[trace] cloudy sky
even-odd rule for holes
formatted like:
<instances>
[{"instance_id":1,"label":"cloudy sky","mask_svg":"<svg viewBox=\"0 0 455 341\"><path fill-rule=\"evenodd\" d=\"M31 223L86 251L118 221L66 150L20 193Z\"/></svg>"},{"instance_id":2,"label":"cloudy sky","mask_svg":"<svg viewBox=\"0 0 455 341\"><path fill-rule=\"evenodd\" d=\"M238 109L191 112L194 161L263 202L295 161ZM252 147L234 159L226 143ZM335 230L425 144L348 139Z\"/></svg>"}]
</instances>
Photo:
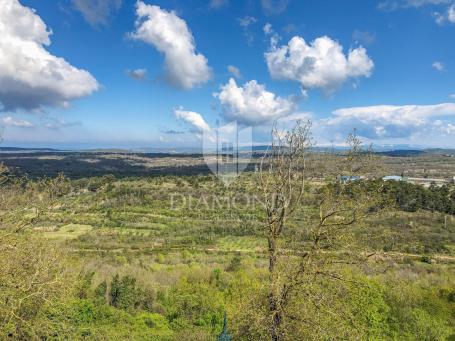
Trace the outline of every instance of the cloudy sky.
<instances>
[{"instance_id":1,"label":"cloudy sky","mask_svg":"<svg viewBox=\"0 0 455 341\"><path fill-rule=\"evenodd\" d=\"M320 144L341 144L347 134L355 128L364 139L375 144L404 144L426 146L455 147L455 0L350 0L342 1L320 0L307 1L287 0L170 0L166 1L100 0L0 0L0 124L4 137L3 145L15 146L90 147L196 147L201 144L201 134L212 132L215 125L236 121L241 125L253 127L255 143L266 142L271 123L277 120L285 126L298 119L312 119L316 141Z\"/></svg>"}]
</instances>

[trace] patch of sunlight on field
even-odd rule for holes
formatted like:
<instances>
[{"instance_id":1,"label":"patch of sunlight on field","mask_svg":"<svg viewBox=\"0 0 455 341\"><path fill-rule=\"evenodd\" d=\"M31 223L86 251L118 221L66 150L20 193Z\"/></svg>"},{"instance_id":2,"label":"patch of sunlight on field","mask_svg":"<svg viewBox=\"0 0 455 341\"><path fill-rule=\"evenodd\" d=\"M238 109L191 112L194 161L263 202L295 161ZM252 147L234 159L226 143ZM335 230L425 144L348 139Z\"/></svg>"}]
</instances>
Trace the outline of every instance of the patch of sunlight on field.
<instances>
[{"instance_id":1,"label":"patch of sunlight on field","mask_svg":"<svg viewBox=\"0 0 455 341\"><path fill-rule=\"evenodd\" d=\"M84 234L92 230L94 228L90 225L74 224L69 224L61 227L57 230L56 231L44 232L44 234L47 238L58 239L75 239Z\"/></svg>"},{"instance_id":2,"label":"patch of sunlight on field","mask_svg":"<svg viewBox=\"0 0 455 341\"><path fill-rule=\"evenodd\" d=\"M259 251L265 248L265 242L261 239L256 237L246 236L227 236L217 239L217 247L222 250L231 251L237 251L235 250L244 251Z\"/></svg>"}]
</instances>

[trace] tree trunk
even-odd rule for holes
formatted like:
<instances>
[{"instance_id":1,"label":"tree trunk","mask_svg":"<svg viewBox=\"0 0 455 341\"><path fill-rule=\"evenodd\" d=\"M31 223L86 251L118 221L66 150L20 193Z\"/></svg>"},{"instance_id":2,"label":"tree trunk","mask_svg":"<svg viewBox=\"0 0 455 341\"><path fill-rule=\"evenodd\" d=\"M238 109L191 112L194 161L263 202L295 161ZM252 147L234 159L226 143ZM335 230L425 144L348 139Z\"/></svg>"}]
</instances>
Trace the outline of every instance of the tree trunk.
<instances>
[{"instance_id":1,"label":"tree trunk","mask_svg":"<svg viewBox=\"0 0 455 341\"><path fill-rule=\"evenodd\" d=\"M268 239L269 263L270 289L269 287L269 316L271 317L270 326L270 336L272 341L277 341L281 340L281 329L282 317L283 313L281 308L279 296L279 285L276 274L277 251L276 238L271 234Z\"/></svg>"},{"instance_id":2,"label":"tree trunk","mask_svg":"<svg viewBox=\"0 0 455 341\"><path fill-rule=\"evenodd\" d=\"M282 313L281 309L278 308L277 299L274 294L271 294L271 295L269 299L269 307L271 311L272 318L270 332L271 340L274 341L279 341L282 339L281 334Z\"/></svg>"}]
</instances>

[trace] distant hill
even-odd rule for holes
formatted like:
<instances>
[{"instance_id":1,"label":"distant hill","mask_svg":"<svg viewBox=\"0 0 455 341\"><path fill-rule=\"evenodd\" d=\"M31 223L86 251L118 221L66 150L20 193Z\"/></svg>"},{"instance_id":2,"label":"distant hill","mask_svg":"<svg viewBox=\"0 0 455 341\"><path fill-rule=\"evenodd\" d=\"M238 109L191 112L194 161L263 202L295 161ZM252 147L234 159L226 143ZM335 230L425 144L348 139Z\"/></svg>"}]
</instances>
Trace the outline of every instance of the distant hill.
<instances>
[{"instance_id":1,"label":"distant hill","mask_svg":"<svg viewBox=\"0 0 455 341\"><path fill-rule=\"evenodd\" d=\"M392 151L388 151L378 152L377 154L389 156L394 157L408 157L421 155L426 153L426 151L424 150L390 150Z\"/></svg>"},{"instance_id":2,"label":"distant hill","mask_svg":"<svg viewBox=\"0 0 455 341\"><path fill-rule=\"evenodd\" d=\"M62 150L50 148L30 148L10 147L0 147L0 152L43 152L58 152Z\"/></svg>"},{"instance_id":3,"label":"distant hill","mask_svg":"<svg viewBox=\"0 0 455 341\"><path fill-rule=\"evenodd\" d=\"M201 148L149 148L151 147L125 149L119 148L67 149L48 148L18 147L0 146L0 153L89 153L108 153L131 154L144 154L157 155L161 154L170 155L201 155L203 152ZM395 157L407 157L416 156L424 154L438 154L451 156L455 154L455 149L433 148L425 148L417 146L412 147L407 145L385 146L378 145L373 147L374 152L380 155ZM252 152L256 154L263 152L271 147L267 145L257 145L253 146L239 146L239 153ZM311 149L315 152L341 152L347 150L347 147L341 146L313 146ZM216 153L214 149L211 153Z\"/></svg>"},{"instance_id":4,"label":"distant hill","mask_svg":"<svg viewBox=\"0 0 455 341\"><path fill-rule=\"evenodd\" d=\"M430 148L432 149L427 149L424 151L428 153L439 154L448 154L455 155L455 149L448 149L436 148Z\"/></svg>"},{"instance_id":5,"label":"distant hill","mask_svg":"<svg viewBox=\"0 0 455 341\"><path fill-rule=\"evenodd\" d=\"M133 153L133 151L131 150L126 149L108 148L105 149L101 148L96 148L94 149L86 149L78 150L75 152L92 153L122 153L120 154L127 153Z\"/></svg>"}]
</instances>

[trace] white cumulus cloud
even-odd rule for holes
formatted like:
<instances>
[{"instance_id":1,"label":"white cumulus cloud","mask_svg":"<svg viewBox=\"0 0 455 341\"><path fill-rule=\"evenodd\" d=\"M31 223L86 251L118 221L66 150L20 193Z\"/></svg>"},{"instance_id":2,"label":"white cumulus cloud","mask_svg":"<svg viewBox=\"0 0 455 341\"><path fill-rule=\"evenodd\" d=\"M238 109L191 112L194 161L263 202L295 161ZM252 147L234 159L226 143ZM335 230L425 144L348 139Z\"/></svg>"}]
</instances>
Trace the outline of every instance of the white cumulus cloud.
<instances>
[{"instance_id":1,"label":"white cumulus cloud","mask_svg":"<svg viewBox=\"0 0 455 341\"><path fill-rule=\"evenodd\" d=\"M265 86L254 80L249 81L242 86L238 86L235 80L231 78L226 85L222 85L219 93L214 94L218 99L222 107L222 115L229 121L237 120L240 124L253 125L258 125L275 120L290 114L295 111L295 102L290 99L281 98L273 93L266 90Z\"/></svg>"},{"instance_id":2,"label":"white cumulus cloud","mask_svg":"<svg viewBox=\"0 0 455 341\"><path fill-rule=\"evenodd\" d=\"M50 105L67 105L71 100L89 95L98 89L99 85L95 78L87 71L76 68L63 59L53 55L47 51L45 47L51 44L50 36L52 33L33 9L21 5L18 0L0 0L0 110L13 110L20 109L31 110Z\"/></svg>"},{"instance_id":3,"label":"white cumulus cloud","mask_svg":"<svg viewBox=\"0 0 455 341\"><path fill-rule=\"evenodd\" d=\"M347 56L343 52L343 47L336 41L326 36L320 37L308 44L302 37L296 36L291 39L287 45L277 47L272 44L270 51L265 53L265 56L270 74L275 79L291 80L298 81L304 89L319 88L331 93L349 78L368 77L371 75L374 65L365 48L361 47L349 50Z\"/></svg>"},{"instance_id":4,"label":"white cumulus cloud","mask_svg":"<svg viewBox=\"0 0 455 341\"><path fill-rule=\"evenodd\" d=\"M437 120L433 122L433 125L432 125L435 130L445 135L450 135L455 134L455 124L449 123L444 122L440 120Z\"/></svg>"},{"instance_id":5,"label":"white cumulus cloud","mask_svg":"<svg viewBox=\"0 0 455 341\"><path fill-rule=\"evenodd\" d=\"M28 121L17 118L10 116L2 116L4 117L0 117L0 125L4 126L8 126L25 128L29 128L34 127L34 124Z\"/></svg>"},{"instance_id":6,"label":"white cumulus cloud","mask_svg":"<svg viewBox=\"0 0 455 341\"><path fill-rule=\"evenodd\" d=\"M210 127L201 115L198 113L191 111L184 110L182 107L178 107L180 108L174 109L174 113L177 118L182 120L187 123L197 132L208 132L211 130Z\"/></svg>"},{"instance_id":7,"label":"white cumulus cloud","mask_svg":"<svg viewBox=\"0 0 455 341\"><path fill-rule=\"evenodd\" d=\"M208 65L208 61L206 57L196 51L194 38L185 21L176 15L175 12L162 9L158 6L148 5L139 0L136 5L136 13L137 17L136 26L136 30L130 36L134 39L139 40L152 45L165 55L165 68L167 73L167 77L170 83L180 88L189 89L206 82L211 78L211 69Z\"/></svg>"},{"instance_id":8,"label":"white cumulus cloud","mask_svg":"<svg viewBox=\"0 0 455 341\"><path fill-rule=\"evenodd\" d=\"M443 25L447 22L451 23L455 23L455 3L453 4L446 9L448 10L442 13L437 11L433 13L433 17L434 17L437 24L442 26Z\"/></svg>"},{"instance_id":9,"label":"white cumulus cloud","mask_svg":"<svg viewBox=\"0 0 455 341\"><path fill-rule=\"evenodd\" d=\"M441 131L451 123L447 120L452 120L455 115L455 103L444 103L433 105L406 105L400 106L386 105L346 108L335 110L332 117L323 122L329 127L331 127L339 131L344 129L348 131L354 128L358 129L359 134L368 138L376 139L381 138L397 138L408 137L422 131L427 131L437 127Z\"/></svg>"}]
</instances>

